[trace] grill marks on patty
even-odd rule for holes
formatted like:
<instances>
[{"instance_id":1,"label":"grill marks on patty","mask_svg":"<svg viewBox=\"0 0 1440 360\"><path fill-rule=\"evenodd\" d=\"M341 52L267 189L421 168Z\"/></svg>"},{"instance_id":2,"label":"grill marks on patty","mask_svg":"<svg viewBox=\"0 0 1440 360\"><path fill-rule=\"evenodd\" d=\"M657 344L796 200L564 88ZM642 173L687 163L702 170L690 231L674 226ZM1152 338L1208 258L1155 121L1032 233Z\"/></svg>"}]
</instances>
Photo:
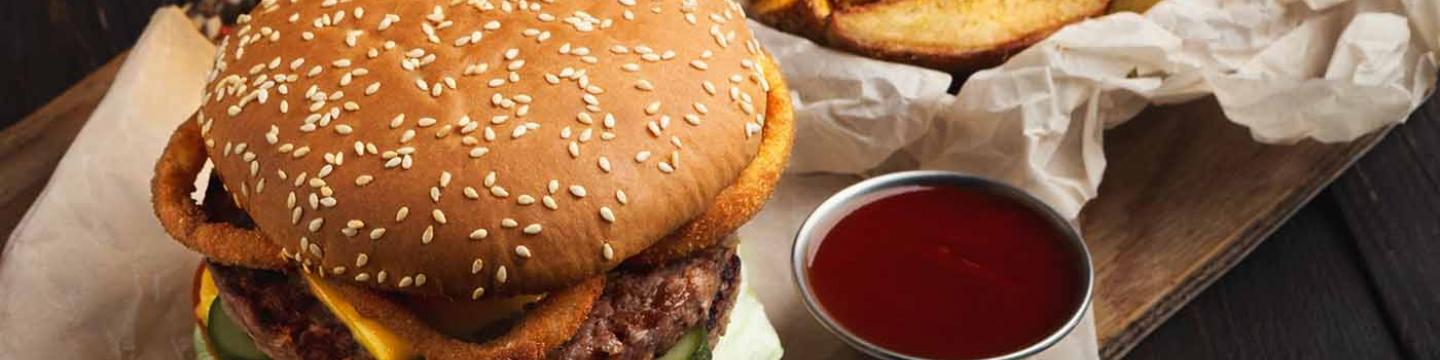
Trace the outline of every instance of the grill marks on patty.
<instances>
[{"instance_id":1,"label":"grill marks on patty","mask_svg":"<svg viewBox=\"0 0 1440 360\"><path fill-rule=\"evenodd\" d=\"M628 269L614 272L602 297L598 299L588 318L570 341L547 356L556 359L650 359L674 344L691 328L703 324L709 331L709 340L713 344L723 332L738 289L740 261L732 249L720 247L699 252L694 256L652 269ZM298 278L279 272L241 268L208 263L224 301L226 311L246 328L262 350L275 359L371 359L370 355L358 344L345 326L339 323L323 304L318 302Z\"/></svg>"}]
</instances>

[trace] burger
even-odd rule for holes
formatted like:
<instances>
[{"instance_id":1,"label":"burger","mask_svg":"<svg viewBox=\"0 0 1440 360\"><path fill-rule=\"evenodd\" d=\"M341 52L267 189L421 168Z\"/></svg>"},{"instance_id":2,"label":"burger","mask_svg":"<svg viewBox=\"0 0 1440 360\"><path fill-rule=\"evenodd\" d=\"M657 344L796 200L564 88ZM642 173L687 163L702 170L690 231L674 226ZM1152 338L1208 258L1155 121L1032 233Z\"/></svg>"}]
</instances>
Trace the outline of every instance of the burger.
<instances>
[{"instance_id":1,"label":"burger","mask_svg":"<svg viewBox=\"0 0 1440 360\"><path fill-rule=\"evenodd\" d=\"M748 291L734 231L755 215L769 197L787 161L794 136L788 93L775 63L752 36L739 5L723 0L512 1L508 0L273 0L259 2L220 43L199 109L176 129L157 165L152 187L155 213L171 238L205 256L195 279L196 349L202 357L230 359L609 359L777 358L782 350L759 305Z\"/></svg>"}]
</instances>

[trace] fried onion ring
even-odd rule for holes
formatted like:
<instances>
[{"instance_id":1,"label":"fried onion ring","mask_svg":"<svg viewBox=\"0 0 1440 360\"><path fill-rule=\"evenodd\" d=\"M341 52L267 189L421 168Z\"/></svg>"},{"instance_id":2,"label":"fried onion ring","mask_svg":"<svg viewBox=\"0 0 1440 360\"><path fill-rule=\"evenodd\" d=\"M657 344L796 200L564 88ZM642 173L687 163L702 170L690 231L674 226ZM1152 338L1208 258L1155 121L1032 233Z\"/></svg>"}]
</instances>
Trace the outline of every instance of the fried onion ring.
<instances>
[{"instance_id":1,"label":"fried onion ring","mask_svg":"<svg viewBox=\"0 0 1440 360\"><path fill-rule=\"evenodd\" d=\"M771 195L787 164L792 147L795 129L793 111L789 92L775 60L767 54L761 62L765 77L770 86L767 96L767 107L760 148L753 161L744 168L734 183L720 192L707 210L645 250L627 260L628 265L655 266L686 257L695 251L710 248L721 243L758 212Z\"/></svg>"},{"instance_id":2,"label":"fried onion ring","mask_svg":"<svg viewBox=\"0 0 1440 360\"><path fill-rule=\"evenodd\" d=\"M587 317L592 307L604 290L604 275L600 275L563 290L550 293L523 316L519 322L504 335L480 344L468 342L442 334L424 322L408 309L388 297L353 284L341 282L327 282L327 284L349 300L359 314L374 320L414 346L414 350L426 359L436 360L457 359L542 359L548 351L558 347L570 339Z\"/></svg>"},{"instance_id":3,"label":"fried onion ring","mask_svg":"<svg viewBox=\"0 0 1440 360\"><path fill-rule=\"evenodd\" d=\"M193 183L206 162L206 152L198 126L195 122L186 120L182 123L172 135L162 155L155 165L155 175L151 183L153 207L157 217L168 234L186 247L201 253L220 263L263 269L283 269L287 267L286 261L279 255L282 249L270 241L258 230L242 228L225 222L214 221L189 197L196 189ZM223 199L212 199L209 201L223 201Z\"/></svg>"}]
</instances>

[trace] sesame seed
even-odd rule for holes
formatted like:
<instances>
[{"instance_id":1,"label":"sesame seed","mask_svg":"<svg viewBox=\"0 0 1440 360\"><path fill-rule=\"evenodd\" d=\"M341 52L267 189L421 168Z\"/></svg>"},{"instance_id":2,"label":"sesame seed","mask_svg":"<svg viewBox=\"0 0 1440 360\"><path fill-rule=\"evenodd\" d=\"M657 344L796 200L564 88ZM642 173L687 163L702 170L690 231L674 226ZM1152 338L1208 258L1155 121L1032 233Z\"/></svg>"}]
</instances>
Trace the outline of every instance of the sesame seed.
<instances>
[{"instance_id":1,"label":"sesame seed","mask_svg":"<svg viewBox=\"0 0 1440 360\"><path fill-rule=\"evenodd\" d=\"M623 205L627 205L628 203L628 198L626 194L623 190L617 190L616 193L616 197L617 201Z\"/></svg>"},{"instance_id":2,"label":"sesame seed","mask_svg":"<svg viewBox=\"0 0 1440 360\"><path fill-rule=\"evenodd\" d=\"M509 196L508 191L502 187L497 185L490 188L490 191L493 196L501 198L505 198Z\"/></svg>"},{"instance_id":3,"label":"sesame seed","mask_svg":"<svg viewBox=\"0 0 1440 360\"><path fill-rule=\"evenodd\" d=\"M363 267L368 264L369 259L367 254L361 253L356 256L355 267L358 268Z\"/></svg>"},{"instance_id":4,"label":"sesame seed","mask_svg":"<svg viewBox=\"0 0 1440 360\"><path fill-rule=\"evenodd\" d=\"M433 202L434 202L438 203L440 199L441 195L441 193L438 187L431 187L430 192L430 196Z\"/></svg>"},{"instance_id":5,"label":"sesame seed","mask_svg":"<svg viewBox=\"0 0 1440 360\"><path fill-rule=\"evenodd\" d=\"M427 281L427 276L424 274L419 274L415 275L414 285L418 287L424 285Z\"/></svg>"},{"instance_id":6,"label":"sesame seed","mask_svg":"<svg viewBox=\"0 0 1440 360\"><path fill-rule=\"evenodd\" d=\"M343 266L336 266L331 269L332 276L333 275L341 275L345 273L347 269Z\"/></svg>"},{"instance_id":7,"label":"sesame seed","mask_svg":"<svg viewBox=\"0 0 1440 360\"><path fill-rule=\"evenodd\" d=\"M493 187L497 180L497 173L493 171L489 171L483 179L483 183L485 187Z\"/></svg>"},{"instance_id":8,"label":"sesame seed","mask_svg":"<svg viewBox=\"0 0 1440 360\"><path fill-rule=\"evenodd\" d=\"M322 227L324 222L324 218L315 218L309 222L308 227L309 232L318 232Z\"/></svg>"},{"instance_id":9,"label":"sesame seed","mask_svg":"<svg viewBox=\"0 0 1440 360\"><path fill-rule=\"evenodd\" d=\"M570 193L577 198L581 198L585 197L587 193L585 187L578 185L573 185L569 187Z\"/></svg>"},{"instance_id":10,"label":"sesame seed","mask_svg":"<svg viewBox=\"0 0 1440 360\"><path fill-rule=\"evenodd\" d=\"M524 234L531 235L539 234L542 230L542 226L537 223L533 223L528 225L522 230Z\"/></svg>"},{"instance_id":11,"label":"sesame seed","mask_svg":"<svg viewBox=\"0 0 1440 360\"><path fill-rule=\"evenodd\" d=\"M508 277L507 271L505 266L501 264L498 268L495 274L495 280L499 283L503 284L507 281Z\"/></svg>"},{"instance_id":12,"label":"sesame seed","mask_svg":"<svg viewBox=\"0 0 1440 360\"><path fill-rule=\"evenodd\" d=\"M470 233L468 237L474 240L485 239L488 235L488 230L482 228L478 228Z\"/></svg>"},{"instance_id":13,"label":"sesame seed","mask_svg":"<svg viewBox=\"0 0 1440 360\"><path fill-rule=\"evenodd\" d=\"M505 228L513 228L518 227L518 223L516 220L509 218L504 218L501 222L501 226Z\"/></svg>"},{"instance_id":14,"label":"sesame seed","mask_svg":"<svg viewBox=\"0 0 1440 360\"><path fill-rule=\"evenodd\" d=\"M481 157L485 155L489 152L489 149L485 147L475 147L470 150L469 155L472 158L477 158Z\"/></svg>"},{"instance_id":15,"label":"sesame seed","mask_svg":"<svg viewBox=\"0 0 1440 360\"><path fill-rule=\"evenodd\" d=\"M377 283L384 283L386 280L388 276L388 272L384 270L382 270L377 273L376 278Z\"/></svg>"},{"instance_id":16,"label":"sesame seed","mask_svg":"<svg viewBox=\"0 0 1440 360\"><path fill-rule=\"evenodd\" d=\"M661 161L663 162L658 163L658 167L661 172L664 173L673 173L675 169L674 168L670 163Z\"/></svg>"},{"instance_id":17,"label":"sesame seed","mask_svg":"<svg viewBox=\"0 0 1440 360\"><path fill-rule=\"evenodd\" d=\"M603 172L607 173L611 172L611 164L608 158L602 156L598 160L598 165Z\"/></svg>"},{"instance_id":18,"label":"sesame seed","mask_svg":"<svg viewBox=\"0 0 1440 360\"><path fill-rule=\"evenodd\" d=\"M471 296L472 300L477 300L484 296L485 290L483 287L476 287L472 293Z\"/></svg>"},{"instance_id":19,"label":"sesame seed","mask_svg":"<svg viewBox=\"0 0 1440 360\"><path fill-rule=\"evenodd\" d=\"M517 245L514 250L516 255L521 258L525 258L526 259L531 258L532 254L529 248L522 245Z\"/></svg>"},{"instance_id":20,"label":"sesame seed","mask_svg":"<svg viewBox=\"0 0 1440 360\"><path fill-rule=\"evenodd\" d=\"M359 273L361 274L357 274L354 278L354 281L361 282L365 282L369 280L371 276L367 273Z\"/></svg>"},{"instance_id":21,"label":"sesame seed","mask_svg":"<svg viewBox=\"0 0 1440 360\"><path fill-rule=\"evenodd\" d=\"M445 215L443 211L439 209L434 209L432 212L432 216L437 223L442 224L446 224L447 222Z\"/></svg>"},{"instance_id":22,"label":"sesame seed","mask_svg":"<svg viewBox=\"0 0 1440 360\"><path fill-rule=\"evenodd\" d=\"M642 163L646 161L650 158L651 154L651 152L647 151L641 151L636 154L635 158L635 162L640 163Z\"/></svg>"},{"instance_id":23,"label":"sesame seed","mask_svg":"<svg viewBox=\"0 0 1440 360\"><path fill-rule=\"evenodd\" d=\"M602 255L604 259L608 261L614 259L615 255L613 247L607 242L602 245Z\"/></svg>"},{"instance_id":24,"label":"sesame seed","mask_svg":"<svg viewBox=\"0 0 1440 360\"><path fill-rule=\"evenodd\" d=\"M699 70L708 70L708 64L705 62L701 60L693 60L689 63L691 67L692 67Z\"/></svg>"},{"instance_id":25,"label":"sesame seed","mask_svg":"<svg viewBox=\"0 0 1440 360\"><path fill-rule=\"evenodd\" d=\"M422 234L421 240L423 244L429 244L433 239L434 233L434 229L433 225L431 226L427 226L426 230Z\"/></svg>"},{"instance_id":26,"label":"sesame seed","mask_svg":"<svg viewBox=\"0 0 1440 360\"><path fill-rule=\"evenodd\" d=\"M405 276L400 280L397 286L400 288L405 288L413 285L414 281L414 279L413 278L409 276Z\"/></svg>"},{"instance_id":27,"label":"sesame seed","mask_svg":"<svg viewBox=\"0 0 1440 360\"><path fill-rule=\"evenodd\" d=\"M653 115L659 112L661 108L661 104L658 100L654 102L652 102L645 107L645 113L648 115Z\"/></svg>"},{"instance_id":28,"label":"sesame seed","mask_svg":"<svg viewBox=\"0 0 1440 360\"><path fill-rule=\"evenodd\" d=\"M534 204L535 200L532 196L528 195L520 195L517 199L517 203L520 205L529 205Z\"/></svg>"},{"instance_id":29,"label":"sesame seed","mask_svg":"<svg viewBox=\"0 0 1440 360\"><path fill-rule=\"evenodd\" d=\"M373 240L377 240L383 237L386 232L386 228L375 228L370 232L369 237ZM356 265L359 266L361 265Z\"/></svg>"},{"instance_id":30,"label":"sesame seed","mask_svg":"<svg viewBox=\"0 0 1440 360\"><path fill-rule=\"evenodd\" d=\"M402 222L408 217L409 211L408 207L401 206L397 211L395 218L395 222Z\"/></svg>"},{"instance_id":31,"label":"sesame seed","mask_svg":"<svg viewBox=\"0 0 1440 360\"><path fill-rule=\"evenodd\" d=\"M613 223L615 222L615 216L612 210L608 207L600 207L599 213L606 222Z\"/></svg>"}]
</instances>

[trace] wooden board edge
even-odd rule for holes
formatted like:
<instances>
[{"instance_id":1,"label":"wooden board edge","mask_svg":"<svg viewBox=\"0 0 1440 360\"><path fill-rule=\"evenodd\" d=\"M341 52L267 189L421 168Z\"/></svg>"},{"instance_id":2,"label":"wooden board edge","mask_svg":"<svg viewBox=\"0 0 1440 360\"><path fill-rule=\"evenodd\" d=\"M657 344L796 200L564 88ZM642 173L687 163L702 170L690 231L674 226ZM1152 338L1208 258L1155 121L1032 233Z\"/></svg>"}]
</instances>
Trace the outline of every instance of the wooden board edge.
<instances>
[{"instance_id":1,"label":"wooden board edge","mask_svg":"<svg viewBox=\"0 0 1440 360\"><path fill-rule=\"evenodd\" d=\"M0 132L0 160L8 164L0 169L0 177L7 180L0 183L0 207L13 210L16 216L0 221L0 253L11 233L45 186L58 163L102 99L107 93L127 55L128 51L119 54L47 103L9 127Z\"/></svg>"},{"instance_id":2,"label":"wooden board edge","mask_svg":"<svg viewBox=\"0 0 1440 360\"><path fill-rule=\"evenodd\" d=\"M1321 180L1309 183L1293 192L1273 208L1278 211L1261 217L1264 221L1253 223L1239 234L1237 242L1207 261L1164 295L1149 303L1149 309L1136 319L1128 323L1118 335L1110 339L1097 339L1100 343L1099 355L1103 359L1121 359L1142 340L1247 256L1300 209L1379 143L1396 125L1390 125L1382 129L1353 141L1338 158L1342 161L1326 164L1323 173L1328 174Z\"/></svg>"}]
</instances>

